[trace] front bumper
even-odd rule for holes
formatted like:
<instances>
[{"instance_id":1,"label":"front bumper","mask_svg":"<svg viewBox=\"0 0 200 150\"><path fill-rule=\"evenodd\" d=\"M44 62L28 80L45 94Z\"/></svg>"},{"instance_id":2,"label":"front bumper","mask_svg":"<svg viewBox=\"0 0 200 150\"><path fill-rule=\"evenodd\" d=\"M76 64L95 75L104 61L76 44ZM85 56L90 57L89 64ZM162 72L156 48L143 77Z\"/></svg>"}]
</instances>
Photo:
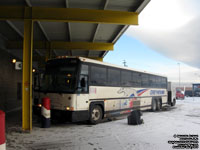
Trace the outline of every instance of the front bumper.
<instances>
[{"instance_id":1,"label":"front bumper","mask_svg":"<svg viewBox=\"0 0 200 150\"><path fill-rule=\"evenodd\" d=\"M76 111L69 111L59 110L51 109L51 119L54 120L60 120L72 122L77 122L89 120L89 112L88 110ZM35 106L33 106L33 113L38 116L41 116L41 107Z\"/></svg>"}]
</instances>

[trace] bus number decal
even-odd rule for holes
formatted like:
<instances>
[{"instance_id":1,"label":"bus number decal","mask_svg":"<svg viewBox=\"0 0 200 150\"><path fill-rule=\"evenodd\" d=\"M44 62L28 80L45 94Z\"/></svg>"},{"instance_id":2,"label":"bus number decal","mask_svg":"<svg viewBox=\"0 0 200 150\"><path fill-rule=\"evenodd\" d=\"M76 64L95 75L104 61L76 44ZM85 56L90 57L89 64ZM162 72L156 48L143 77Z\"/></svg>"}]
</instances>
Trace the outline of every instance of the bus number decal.
<instances>
[{"instance_id":1,"label":"bus number decal","mask_svg":"<svg viewBox=\"0 0 200 150\"><path fill-rule=\"evenodd\" d=\"M97 92L96 88L90 87L90 94L96 94L96 90Z\"/></svg>"}]
</instances>

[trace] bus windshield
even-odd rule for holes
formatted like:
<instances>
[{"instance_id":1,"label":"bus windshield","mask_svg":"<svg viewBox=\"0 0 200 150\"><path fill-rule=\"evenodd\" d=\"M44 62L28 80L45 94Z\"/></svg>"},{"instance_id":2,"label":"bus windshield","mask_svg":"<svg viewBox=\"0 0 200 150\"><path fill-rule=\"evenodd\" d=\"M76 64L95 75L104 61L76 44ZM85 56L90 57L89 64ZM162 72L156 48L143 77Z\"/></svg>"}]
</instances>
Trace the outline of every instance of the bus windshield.
<instances>
[{"instance_id":1,"label":"bus windshield","mask_svg":"<svg viewBox=\"0 0 200 150\"><path fill-rule=\"evenodd\" d=\"M40 91L43 92L48 93L46 92L55 93L71 93L75 91L76 87L78 64L79 63L68 63L70 62L60 63L56 62L56 63L47 64L45 73L40 76L41 85L40 86Z\"/></svg>"}]
</instances>

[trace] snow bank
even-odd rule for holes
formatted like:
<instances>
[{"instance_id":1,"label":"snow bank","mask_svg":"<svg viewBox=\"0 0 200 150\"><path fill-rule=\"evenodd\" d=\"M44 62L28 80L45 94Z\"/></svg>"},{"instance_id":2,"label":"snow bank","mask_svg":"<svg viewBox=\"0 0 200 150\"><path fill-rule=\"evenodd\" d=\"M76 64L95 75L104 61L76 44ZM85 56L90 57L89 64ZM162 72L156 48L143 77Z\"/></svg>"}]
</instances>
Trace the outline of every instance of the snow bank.
<instances>
[{"instance_id":1,"label":"snow bank","mask_svg":"<svg viewBox=\"0 0 200 150\"><path fill-rule=\"evenodd\" d=\"M33 130L30 134L21 132L21 128L20 124L8 124L7 131L7 150L14 150L18 149L23 150L56 150L99 150L163 150L167 150L172 149L172 145L167 143L170 140L175 140L173 136L175 134L196 134L200 135L200 98L187 98L184 100L178 100L175 107L158 112L144 112L142 117L144 120L144 124L137 126L132 126L127 124L127 118L115 121L105 122L94 126L85 124L57 124L48 129L40 128L38 124L35 121Z\"/></svg>"}]
</instances>

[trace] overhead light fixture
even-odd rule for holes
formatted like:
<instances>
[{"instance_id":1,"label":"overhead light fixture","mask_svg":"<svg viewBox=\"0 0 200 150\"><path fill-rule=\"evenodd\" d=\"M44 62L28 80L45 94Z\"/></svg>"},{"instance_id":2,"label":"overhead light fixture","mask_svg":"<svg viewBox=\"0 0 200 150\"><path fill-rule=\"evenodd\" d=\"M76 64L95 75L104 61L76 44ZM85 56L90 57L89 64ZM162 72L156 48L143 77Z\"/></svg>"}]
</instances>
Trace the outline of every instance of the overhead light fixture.
<instances>
[{"instance_id":1,"label":"overhead light fixture","mask_svg":"<svg viewBox=\"0 0 200 150\"><path fill-rule=\"evenodd\" d=\"M16 63L16 59L12 59L12 63L16 64L14 63Z\"/></svg>"},{"instance_id":2,"label":"overhead light fixture","mask_svg":"<svg viewBox=\"0 0 200 150\"><path fill-rule=\"evenodd\" d=\"M35 72L37 70L33 69L32 72Z\"/></svg>"},{"instance_id":3,"label":"overhead light fixture","mask_svg":"<svg viewBox=\"0 0 200 150\"><path fill-rule=\"evenodd\" d=\"M67 77L71 77L71 74L67 74Z\"/></svg>"}]
</instances>

